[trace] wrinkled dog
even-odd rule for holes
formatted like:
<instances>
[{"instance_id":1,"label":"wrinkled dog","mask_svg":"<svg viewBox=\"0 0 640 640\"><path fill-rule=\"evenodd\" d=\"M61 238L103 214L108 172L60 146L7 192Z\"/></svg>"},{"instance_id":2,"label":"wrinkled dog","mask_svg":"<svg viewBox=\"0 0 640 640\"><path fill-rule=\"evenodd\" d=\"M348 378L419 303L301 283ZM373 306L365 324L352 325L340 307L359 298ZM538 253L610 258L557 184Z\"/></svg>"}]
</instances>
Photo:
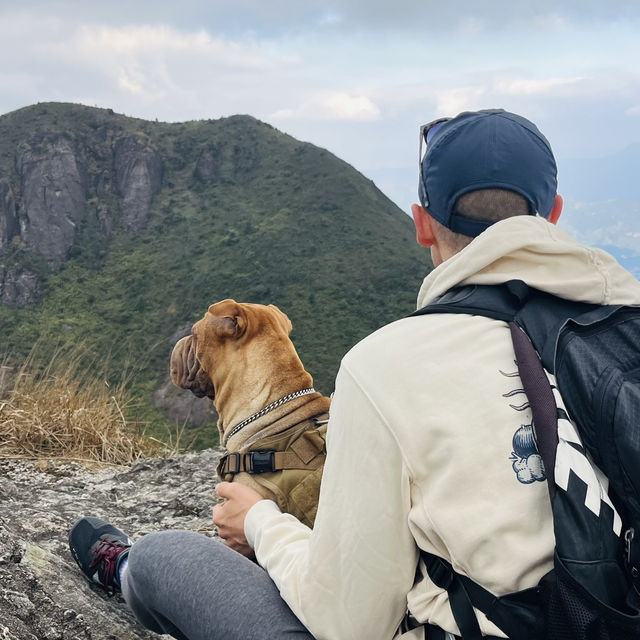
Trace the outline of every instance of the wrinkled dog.
<instances>
[{"instance_id":1,"label":"wrinkled dog","mask_svg":"<svg viewBox=\"0 0 640 640\"><path fill-rule=\"evenodd\" d=\"M228 449L217 469L221 479L242 482L278 504L281 510L291 513L309 526L313 526L325 453L325 437L330 400L313 389L311 376L304 368L289 337L292 326L289 318L274 305L239 303L229 299L211 305L202 319L194 324L190 335L177 342L171 356L171 376L173 383L199 396L212 398L219 417L220 442Z\"/></svg>"}]
</instances>

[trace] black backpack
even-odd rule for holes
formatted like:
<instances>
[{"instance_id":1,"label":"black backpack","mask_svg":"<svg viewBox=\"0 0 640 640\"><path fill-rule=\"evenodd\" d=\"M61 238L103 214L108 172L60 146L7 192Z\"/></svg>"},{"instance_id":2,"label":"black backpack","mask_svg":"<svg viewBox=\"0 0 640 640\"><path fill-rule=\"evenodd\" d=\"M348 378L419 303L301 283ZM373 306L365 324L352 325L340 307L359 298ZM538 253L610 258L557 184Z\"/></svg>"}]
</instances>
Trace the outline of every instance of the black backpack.
<instances>
[{"instance_id":1,"label":"black backpack","mask_svg":"<svg viewBox=\"0 0 640 640\"><path fill-rule=\"evenodd\" d=\"M532 412L536 444L545 466L553 515L555 538L554 568L532 589L497 597L467 577L456 573L446 560L422 552L431 581L448 591L452 611L464 640L480 640L482 636L472 606L481 611L513 640L640 640L640 307L602 306L567 301L528 287L524 282L514 280L501 285L468 286L454 289L413 314L460 313L484 316L505 321L510 325L519 372ZM553 390L541 366L554 375L569 416L556 406ZM575 422L579 439L570 435Z\"/></svg>"}]
</instances>

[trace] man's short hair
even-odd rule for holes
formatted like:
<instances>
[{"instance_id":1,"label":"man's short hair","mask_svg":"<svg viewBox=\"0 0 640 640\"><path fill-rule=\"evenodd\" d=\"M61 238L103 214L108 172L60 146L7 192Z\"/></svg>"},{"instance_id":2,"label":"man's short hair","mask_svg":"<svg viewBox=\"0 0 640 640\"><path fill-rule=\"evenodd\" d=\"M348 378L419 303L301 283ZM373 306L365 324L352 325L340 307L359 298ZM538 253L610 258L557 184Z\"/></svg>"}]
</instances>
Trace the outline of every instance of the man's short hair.
<instances>
[{"instance_id":1,"label":"man's short hair","mask_svg":"<svg viewBox=\"0 0 640 640\"><path fill-rule=\"evenodd\" d=\"M456 215L463 216L468 219L484 222L491 224L511 217L529 214L529 204L523 196L513 191L504 189L491 188L472 191L464 194L457 199L453 209ZM456 254L471 242L473 238L450 230L434 219L435 232L439 240L443 242Z\"/></svg>"}]
</instances>

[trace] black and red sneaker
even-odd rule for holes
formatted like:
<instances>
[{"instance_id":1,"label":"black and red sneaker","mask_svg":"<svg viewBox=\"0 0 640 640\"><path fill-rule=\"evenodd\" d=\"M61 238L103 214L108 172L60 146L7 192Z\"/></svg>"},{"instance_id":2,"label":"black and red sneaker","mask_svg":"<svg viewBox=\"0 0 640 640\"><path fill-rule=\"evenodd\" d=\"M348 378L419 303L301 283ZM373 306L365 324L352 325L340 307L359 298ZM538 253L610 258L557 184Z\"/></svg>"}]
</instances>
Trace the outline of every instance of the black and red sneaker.
<instances>
[{"instance_id":1,"label":"black and red sneaker","mask_svg":"<svg viewBox=\"0 0 640 640\"><path fill-rule=\"evenodd\" d=\"M100 519L93 517L84 517L77 521L72 528L69 535L69 544L71 552L78 565L89 581L99 584L110 594L120 591L120 586L118 570L122 561L126 558L133 541L124 533L112 525Z\"/></svg>"}]
</instances>

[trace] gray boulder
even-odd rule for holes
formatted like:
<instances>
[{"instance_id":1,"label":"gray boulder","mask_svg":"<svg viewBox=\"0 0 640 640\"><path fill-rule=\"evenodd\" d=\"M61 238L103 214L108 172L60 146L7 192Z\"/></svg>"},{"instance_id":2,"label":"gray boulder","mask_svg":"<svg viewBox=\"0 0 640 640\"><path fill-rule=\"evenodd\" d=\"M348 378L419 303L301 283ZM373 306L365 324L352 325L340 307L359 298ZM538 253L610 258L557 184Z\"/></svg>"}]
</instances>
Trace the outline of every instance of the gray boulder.
<instances>
[{"instance_id":1,"label":"gray boulder","mask_svg":"<svg viewBox=\"0 0 640 640\"><path fill-rule=\"evenodd\" d=\"M214 503L215 468L222 452L218 448L166 459L149 459L127 467L90 471L76 464L39 463L3 460L0 466L0 637L4 640L150 640L160 637L139 625L120 596L110 598L98 587L93 586L86 581L69 553L67 539L70 527L82 515L95 515L111 522L135 538L150 532L167 529L187 529L215 535L210 514Z\"/></svg>"},{"instance_id":2,"label":"gray boulder","mask_svg":"<svg viewBox=\"0 0 640 640\"><path fill-rule=\"evenodd\" d=\"M152 400L154 407L163 410L168 419L179 427L183 425L188 428L195 427L200 427L210 422L217 422L218 415L209 398L197 398L191 391L179 389L168 379L154 392Z\"/></svg>"}]
</instances>

